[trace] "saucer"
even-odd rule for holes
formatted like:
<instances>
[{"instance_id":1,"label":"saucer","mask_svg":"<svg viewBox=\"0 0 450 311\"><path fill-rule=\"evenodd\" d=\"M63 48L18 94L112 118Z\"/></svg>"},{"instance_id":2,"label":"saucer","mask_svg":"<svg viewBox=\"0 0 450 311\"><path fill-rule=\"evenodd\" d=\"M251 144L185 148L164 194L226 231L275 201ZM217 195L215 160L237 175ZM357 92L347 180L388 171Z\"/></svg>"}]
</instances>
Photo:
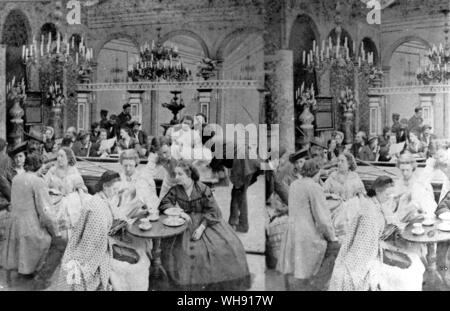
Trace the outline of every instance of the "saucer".
<instances>
[{"instance_id":1,"label":"saucer","mask_svg":"<svg viewBox=\"0 0 450 311\"><path fill-rule=\"evenodd\" d=\"M159 218L159 215L152 215L147 218L152 222L155 222L159 220L160 216Z\"/></svg>"},{"instance_id":2,"label":"saucer","mask_svg":"<svg viewBox=\"0 0 450 311\"><path fill-rule=\"evenodd\" d=\"M450 223L445 222L440 224L436 227L441 231L450 232Z\"/></svg>"},{"instance_id":3,"label":"saucer","mask_svg":"<svg viewBox=\"0 0 450 311\"><path fill-rule=\"evenodd\" d=\"M417 228L415 228L410 231L415 235L422 235L426 232L425 231L424 229Z\"/></svg>"},{"instance_id":4,"label":"saucer","mask_svg":"<svg viewBox=\"0 0 450 311\"><path fill-rule=\"evenodd\" d=\"M140 223L138 226L141 230L146 231L150 230L152 227L153 226L149 223Z\"/></svg>"},{"instance_id":5,"label":"saucer","mask_svg":"<svg viewBox=\"0 0 450 311\"><path fill-rule=\"evenodd\" d=\"M434 225L436 221L433 219L425 219L422 223L422 225L427 226L432 226Z\"/></svg>"},{"instance_id":6,"label":"saucer","mask_svg":"<svg viewBox=\"0 0 450 311\"><path fill-rule=\"evenodd\" d=\"M439 215L439 219L443 220L444 221L450 221L450 212L444 212L446 213L441 213L443 214Z\"/></svg>"}]
</instances>

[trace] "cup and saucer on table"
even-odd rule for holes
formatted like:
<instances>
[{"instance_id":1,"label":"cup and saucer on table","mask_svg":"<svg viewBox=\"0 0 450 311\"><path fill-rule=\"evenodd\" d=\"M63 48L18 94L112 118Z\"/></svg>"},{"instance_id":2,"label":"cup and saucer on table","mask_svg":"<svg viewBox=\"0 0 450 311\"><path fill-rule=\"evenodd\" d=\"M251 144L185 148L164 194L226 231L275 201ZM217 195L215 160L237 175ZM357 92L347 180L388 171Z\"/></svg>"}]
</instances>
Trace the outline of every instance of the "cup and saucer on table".
<instances>
[{"instance_id":1,"label":"cup and saucer on table","mask_svg":"<svg viewBox=\"0 0 450 311\"><path fill-rule=\"evenodd\" d=\"M422 235L426 232L425 231L423 227L422 223L414 223L413 225L413 229L410 231L415 235Z\"/></svg>"},{"instance_id":2,"label":"cup and saucer on table","mask_svg":"<svg viewBox=\"0 0 450 311\"><path fill-rule=\"evenodd\" d=\"M182 226L187 221L181 217L181 215L183 211L181 208L177 207L173 207L165 210L164 212L168 217L162 221L163 224L170 227L175 227Z\"/></svg>"},{"instance_id":3,"label":"cup and saucer on table","mask_svg":"<svg viewBox=\"0 0 450 311\"><path fill-rule=\"evenodd\" d=\"M139 228L140 229L144 231L149 231L152 227L152 223L151 225L150 221L148 217L147 218L143 218L138 221L140 222L138 226Z\"/></svg>"},{"instance_id":4,"label":"cup and saucer on table","mask_svg":"<svg viewBox=\"0 0 450 311\"><path fill-rule=\"evenodd\" d=\"M439 219L442 220L442 223L441 223L437 226L440 231L449 232L450 232L450 212L446 212L439 215Z\"/></svg>"}]
</instances>

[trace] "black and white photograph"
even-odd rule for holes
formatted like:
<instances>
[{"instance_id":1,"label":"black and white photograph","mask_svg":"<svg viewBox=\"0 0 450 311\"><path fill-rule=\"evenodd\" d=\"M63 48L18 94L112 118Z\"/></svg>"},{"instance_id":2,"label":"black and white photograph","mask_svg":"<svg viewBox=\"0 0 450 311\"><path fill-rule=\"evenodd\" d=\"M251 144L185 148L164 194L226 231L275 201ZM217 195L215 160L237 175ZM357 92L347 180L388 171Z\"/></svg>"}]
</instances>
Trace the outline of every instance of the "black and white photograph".
<instances>
[{"instance_id":1,"label":"black and white photograph","mask_svg":"<svg viewBox=\"0 0 450 311\"><path fill-rule=\"evenodd\" d=\"M361 291L450 291L450 0L12 0L0 0L0 291L71 291L184 292L171 298L174 306L211 308L221 306L270 306L277 303L276 292ZM229 293L214 300L207 294ZM204 299L189 295L202 292Z\"/></svg>"}]
</instances>

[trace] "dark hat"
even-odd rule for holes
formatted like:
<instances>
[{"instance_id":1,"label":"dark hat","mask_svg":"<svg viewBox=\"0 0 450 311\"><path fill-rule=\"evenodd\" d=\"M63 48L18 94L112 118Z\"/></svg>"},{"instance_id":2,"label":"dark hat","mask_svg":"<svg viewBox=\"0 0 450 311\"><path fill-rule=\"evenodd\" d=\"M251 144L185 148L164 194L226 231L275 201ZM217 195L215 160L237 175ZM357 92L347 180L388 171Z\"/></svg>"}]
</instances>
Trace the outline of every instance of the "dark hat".
<instances>
[{"instance_id":1,"label":"dark hat","mask_svg":"<svg viewBox=\"0 0 450 311\"><path fill-rule=\"evenodd\" d=\"M96 187L97 192L99 192L103 190L103 186L104 184L114 180L116 179L120 180L120 174L114 171L107 170L109 171L106 171L101 175L100 179L97 184Z\"/></svg>"},{"instance_id":2,"label":"dark hat","mask_svg":"<svg viewBox=\"0 0 450 311\"><path fill-rule=\"evenodd\" d=\"M43 130L38 130L35 128L31 127L29 133L23 133L29 138L35 140L39 142L44 143L44 135L42 131Z\"/></svg>"},{"instance_id":3,"label":"dark hat","mask_svg":"<svg viewBox=\"0 0 450 311\"><path fill-rule=\"evenodd\" d=\"M127 103L123 105L123 109L126 109L132 106L128 103Z\"/></svg>"},{"instance_id":4,"label":"dark hat","mask_svg":"<svg viewBox=\"0 0 450 311\"><path fill-rule=\"evenodd\" d=\"M16 155L22 152L26 153L28 144L28 142L24 141L26 142L23 142L18 145L9 152L9 156L13 158Z\"/></svg>"},{"instance_id":5,"label":"dark hat","mask_svg":"<svg viewBox=\"0 0 450 311\"><path fill-rule=\"evenodd\" d=\"M432 129L432 128L429 124L425 124L424 126L423 124L422 130L428 129Z\"/></svg>"},{"instance_id":6,"label":"dark hat","mask_svg":"<svg viewBox=\"0 0 450 311\"><path fill-rule=\"evenodd\" d=\"M392 116L395 117L393 116L397 117L400 117L400 114L398 113L393 113Z\"/></svg>"},{"instance_id":7,"label":"dark hat","mask_svg":"<svg viewBox=\"0 0 450 311\"><path fill-rule=\"evenodd\" d=\"M374 135L370 136L368 140L369 144L373 141L377 139L378 140L379 139L378 136Z\"/></svg>"},{"instance_id":8,"label":"dark hat","mask_svg":"<svg viewBox=\"0 0 450 311\"><path fill-rule=\"evenodd\" d=\"M317 146L322 148L327 149L327 146L324 144L323 144L317 140L316 139L312 139L311 141L311 145Z\"/></svg>"},{"instance_id":9,"label":"dark hat","mask_svg":"<svg viewBox=\"0 0 450 311\"><path fill-rule=\"evenodd\" d=\"M295 163L298 159L305 158L310 156L309 150L305 148L294 153L289 156L289 160L291 163Z\"/></svg>"},{"instance_id":10,"label":"dark hat","mask_svg":"<svg viewBox=\"0 0 450 311\"><path fill-rule=\"evenodd\" d=\"M415 108L415 112L417 112L422 110L424 109L420 106L419 106Z\"/></svg>"},{"instance_id":11,"label":"dark hat","mask_svg":"<svg viewBox=\"0 0 450 311\"><path fill-rule=\"evenodd\" d=\"M141 123L140 122L136 120L137 121L132 121L131 124L132 127L137 126L135 125L141 126Z\"/></svg>"},{"instance_id":12,"label":"dark hat","mask_svg":"<svg viewBox=\"0 0 450 311\"><path fill-rule=\"evenodd\" d=\"M107 114L110 112L108 110L102 109L100 112L100 114Z\"/></svg>"}]
</instances>

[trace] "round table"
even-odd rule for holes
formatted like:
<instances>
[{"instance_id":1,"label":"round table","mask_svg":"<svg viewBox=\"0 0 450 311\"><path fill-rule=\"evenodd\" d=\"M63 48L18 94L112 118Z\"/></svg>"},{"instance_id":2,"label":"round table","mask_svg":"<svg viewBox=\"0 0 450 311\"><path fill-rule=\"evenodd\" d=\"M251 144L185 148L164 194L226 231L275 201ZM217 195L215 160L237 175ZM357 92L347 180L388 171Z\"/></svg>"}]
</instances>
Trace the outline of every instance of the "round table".
<instances>
[{"instance_id":1,"label":"round table","mask_svg":"<svg viewBox=\"0 0 450 311\"><path fill-rule=\"evenodd\" d=\"M438 270L437 264L436 243L449 242L450 240L450 232L446 232L442 231L437 228L443 221L435 218L435 224L432 226L423 226L425 233L422 235L416 235L412 233L413 225L411 224L406 227L400 234L403 239L409 242L426 244L427 248L427 267L424 279L427 284L431 284L435 289L444 289L447 285L444 278L441 275Z\"/></svg>"},{"instance_id":2,"label":"round table","mask_svg":"<svg viewBox=\"0 0 450 311\"><path fill-rule=\"evenodd\" d=\"M165 215L160 215L159 221L151 222L152 226L150 230L146 231L139 229L139 221L137 221L127 227L127 231L132 235L141 238L152 239L153 243L152 256L152 272L150 273L151 277L159 278L163 275L167 280L167 274L164 269L162 265L161 258L161 240L166 238L170 238L184 233L188 226L187 222L181 226L175 227L171 227L164 225L162 221L169 217Z\"/></svg>"}]
</instances>

